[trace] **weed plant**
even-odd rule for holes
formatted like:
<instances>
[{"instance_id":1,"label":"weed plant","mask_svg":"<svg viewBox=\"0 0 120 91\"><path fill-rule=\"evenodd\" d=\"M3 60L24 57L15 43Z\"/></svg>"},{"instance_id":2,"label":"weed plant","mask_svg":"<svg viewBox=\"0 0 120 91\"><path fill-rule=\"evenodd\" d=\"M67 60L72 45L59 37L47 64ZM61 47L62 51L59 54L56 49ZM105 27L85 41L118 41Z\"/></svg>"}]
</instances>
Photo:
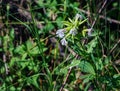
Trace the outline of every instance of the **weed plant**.
<instances>
[{"instance_id":1,"label":"weed plant","mask_svg":"<svg viewBox=\"0 0 120 91\"><path fill-rule=\"evenodd\" d=\"M0 91L119 91L120 89L120 15L120 1L108 0L1 0L0 3Z\"/></svg>"}]
</instances>

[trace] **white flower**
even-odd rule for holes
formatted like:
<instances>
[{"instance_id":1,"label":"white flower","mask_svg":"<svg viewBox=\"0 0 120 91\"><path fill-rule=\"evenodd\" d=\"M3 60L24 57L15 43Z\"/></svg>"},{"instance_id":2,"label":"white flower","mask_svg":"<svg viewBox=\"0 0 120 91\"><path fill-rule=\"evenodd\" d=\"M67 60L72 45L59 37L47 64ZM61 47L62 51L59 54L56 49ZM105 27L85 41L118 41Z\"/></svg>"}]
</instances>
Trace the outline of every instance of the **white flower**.
<instances>
[{"instance_id":1,"label":"white flower","mask_svg":"<svg viewBox=\"0 0 120 91\"><path fill-rule=\"evenodd\" d=\"M75 19L79 19L82 20L83 18L81 15L77 13L75 16Z\"/></svg>"},{"instance_id":2,"label":"white flower","mask_svg":"<svg viewBox=\"0 0 120 91\"><path fill-rule=\"evenodd\" d=\"M72 28L69 32L69 34L76 35L77 34L77 30L74 28Z\"/></svg>"},{"instance_id":3,"label":"white flower","mask_svg":"<svg viewBox=\"0 0 120 91\"><path fill-rule=\"evenodd\" d=\"M56 33L57 37L62 38L64 37L64 31L66 30L62 29L59 29L59 31L58 29Z\"/></svg>"},{"instance_id":4,"label":"white flower","mask_svg":"<svg viewBox=\"0 0 120 91\"><path fill-rule=\"evenodd\" d=\"M93 29L89 28L91 29L87 29L88 35L89 36L93 35L91 34L91 30Z\"/></svg>"},{"instance_id":5,"label":"white flower","mask_svg":"<svg viewBox=\"0 0 120 91\"><path fill-rule=\"evenodd\" d=\"M62 45L67 45L68 42L67 42L65 38L64 38L60 41Z\"/></svg>"}]
</instances>

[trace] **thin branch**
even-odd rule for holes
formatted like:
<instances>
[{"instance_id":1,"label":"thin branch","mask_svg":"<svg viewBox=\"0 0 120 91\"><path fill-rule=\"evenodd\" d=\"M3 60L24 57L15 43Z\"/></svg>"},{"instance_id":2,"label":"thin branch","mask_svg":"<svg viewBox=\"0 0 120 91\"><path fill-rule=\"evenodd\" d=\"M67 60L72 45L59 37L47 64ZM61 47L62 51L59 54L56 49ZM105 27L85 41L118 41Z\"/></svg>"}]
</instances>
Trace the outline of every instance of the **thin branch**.
<instances>
[{"instance_id":1,"label":"thin branch","mask_svg":"<svg viewBox=\"0 0 120 91\"><path fill-rule=\"evenodd\" d=\"M67 81L70 74L73 67L70 67L68 71L67 75L59 91L63 91L63 89ZM78 56L77 54L75 57L75 60Z\"/></svg>"},{"instance_id":2,"label":"thin branch","mask_svg":"<svg viewBox=\"0 0 120 91\"><path fill-rule=\"evenodd\" d=\"M96 17L92 25L91 30L93 28L96 22L98 17L102 10L105 6L107 2L107 0L105 0L105 1L100 9L99 8L97 19Z\"/></svg>"},{"instance_id":3,"label":"thin branch","mask_svg":"<svg viewBox=\"0 0 120 91\"><path fill-rule=\"evenodd\" d=\"M7 75L9 71L8 68L7 64L6 63L6 56L7 55L3 54L3 61L5 65L6 75Z\"/></svg>"},{"instance_id":4,"label":"thin branch","mask_svg":"<svg viewBox=\"0 0 120 91\"><path fill-rule=\"evenodd\" d=\"M110 51L109 53L110 55L117 46L120 42L120 38L118 41L113 47Z\"/></svg>"},{"instance_id":5,"label":"thin branch","mask_svg":"<svg viewBox=\"0 0 120 91\"><path fill-rule=\"evenodd\" d=\"M61 87L59 91L63 91L63 89L66 83L71 72L72 68L70 68L67 74L66 78Z\"/></svg>"},{"instance_id":6,"label":"thin branch","mask_svg":"<svg viewBox=\"0 0 120 91\"><path fill-rule=\"evenodd\" d=\"M120 26L120 21L106 17L102 15L99 15L99 18L104 19L111 23L119 24ZM80 11L88 15L89 13L89 12L82 9L79 9ZM94 12L93 15L95 16Z\"/></svg>"},{"instance_id":7,"label":"thin branch","mask_svg":"<svg viewBox=\"0 0 120 91\"><path fill-rule=\"evenodd\" d=\"M120 74L120 72L114 63L112 63L113 67L114 67L118 74Z\"/></svg>"},{"instance_id":8,"label":"thin branch","mask_svg":"<svg viewBox=\"0 0 120 91\"><path fill-rule=\"evenodd\" d=\"M74 56L78 55L68 46L66 46L68 49L71 54L72 52L73 57Z\"/></svg>"}]
</instances>

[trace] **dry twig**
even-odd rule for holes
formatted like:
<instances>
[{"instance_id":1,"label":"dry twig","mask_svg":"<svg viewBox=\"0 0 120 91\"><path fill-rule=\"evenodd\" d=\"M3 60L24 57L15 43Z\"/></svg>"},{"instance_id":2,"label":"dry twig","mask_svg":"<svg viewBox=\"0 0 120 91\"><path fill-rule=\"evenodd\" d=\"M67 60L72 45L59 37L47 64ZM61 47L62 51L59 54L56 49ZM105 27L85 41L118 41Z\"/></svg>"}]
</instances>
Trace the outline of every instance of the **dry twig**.
<instances>
[{"instance_id":1,"label":"dry twig","mask_svg":"<svg viewBox=\"0 0 120 91\"><path fill-rule=\"evenodd\" d=\"M110 55L117 46L120 42L120 38L118 41L113 47L110 51L109 53Z\"/></svg>"},{"instance_id":2,"label":"dry twig","mask_svg":"<svg viewBox=\"0 0 120 91\"><path fill-rule=\"evenodd\" d=\"M72 68L70 68L67 74L66 78L61 87L59 91L63 91L63 89L66 83L69 76L71 72Z\"/></svg>"},{"instance_id":3,"label":"dry twig","mask_svg":"<svg viewBox=\"0 0 120 91\"><path fill-rule=\"evenodd\" d=\"M100 14L102 10L105 6L107 2L107 0L105 0L105 1L100 9L99 8L98 15ZM93 28L97 20L98 16L97 15L97 19L96 17L94 21L92 24L91 29Z\"/></svg>"},{"instance_id":4,"label":"dry twig","mask_svg":"<svg viewBox=\"0 0 120 91\"><path fill-rule=\"evenodd\" d=\"M7 75L9 71L8 68L7 64L6 63L6 56L7 55L3 54L3 60L5 65L6 75Z\"/></svg>"},{"instance_id":5,"label":"dry twig","mask_svg":"<svg viewBox=\"0 0 120 91\"><path fill-rule=\"evenodd\" d=\"M111 23L119 24L120 26L120 21L106 17L102 15L99 15L99 18L104 19ZM82 9L79 9L80 11L86 14L89 14L89 12ZM95 16L94 12L93 15L94 16Z\"/></svg>"}]
</instances>

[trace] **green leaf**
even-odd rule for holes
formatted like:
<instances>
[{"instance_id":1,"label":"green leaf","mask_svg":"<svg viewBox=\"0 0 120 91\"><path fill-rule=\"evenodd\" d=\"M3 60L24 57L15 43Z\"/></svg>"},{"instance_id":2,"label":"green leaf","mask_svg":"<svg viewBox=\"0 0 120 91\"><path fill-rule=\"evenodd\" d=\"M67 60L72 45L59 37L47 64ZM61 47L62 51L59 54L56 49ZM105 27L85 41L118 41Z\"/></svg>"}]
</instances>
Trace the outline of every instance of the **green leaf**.
<instances>
[{"instance_id":1,"label":"green leaf","mask_svg":"<svg viewBox=\"0 0 120 91\"><path fill-rule=\"evenodd\" d=\"M14 34L15 36L14 31L14 29L12 27L12 30L10 32L10 38L13 39L14 39Z\"/></svg>"},{"instance_id":2,"label":"green leaf","mask_svg":"<svg viewBox=\"0 0 120 91\"><path fill-rule=\"evenodd\" d=\"M27 77L27 82L30 84L34 85L35 87L39 89L39 85L37 81L37 80L39 76L39 74L37 74L32 76L28 78Z\"/></svg>"},{"instance_id":3,"label":"green leaf","mask_svg":"<svg viewBox=\"0 0 120 91\"><path fill-rule=\"evenodd\" d=\"M62 28L63 24L62 20L63 22L63 18L62 17L58 17L56 20L56 21L58 28Z\"/></svg>"},{"instance_id":4,"label":"green leaf","mask_svg":"<svg viewBox=\"0 0 120 91\"><path fill-rule=\"evenodd\" d=\"M66 67L62 68L60 71L60 73L66 74L69 68L75 67L75 66L79 65L80 61L81 60L74 60L70 63L72 64L70 64Z\"/></svg>"},{"instance_id":5,"label":"green leaf","mask_svg":"<svg viewBox=\"0 0 120 91\"><path fill-rule=\"evenodd\" d=\"M21 59L17 58L19 57L15 57L11 58L9 65L11 68L14 64L15 66L15 62Z\"/></svg>"},{"instance_id":6,"label":"green leaf","mask_svg":"<svg viewBox=\"0 0 120 91\"><path fill-rule=\"evenodd\" d=\"M3 83L0 87L0 91L6 91L6 83Z\"/></svg>"},{"instance_id":7,"label":"green leaf","mask_svg":"<svg viewBox=\"0 0 120 91\"><path fill-rule=\"evenodd\" d=\"M37 45L36 47L35 47L30 50L29 49L29 54L33 56L34 55L40 54L39 53L39 49Z\"/></svg>"},{"instance_id":8,"label":"green leaf","mask_svg":"<svg viewBox=\"0 0 120 91\"><path fill-rule=\"evenodd\" d=\"M97 38L94 38L93 40L88 43L87 48L87 53L92 53L94 49L92 48L95 48L98 42L97 43Z\"/></svg>"},{"instance_id":9,"label":"green leaf","mask_svg":"<svg viewBox=\"0 0 120 91\"><path fill-rule=\"evenodd\" d=\"M28 40L26 43L27 50L29 50L35 45L31 42L33 41Z\"/></svg>"},{"instance_id":10,"label":"green leaf","mask_svg":"<svg viewBox=\"0 0 120 91\"><path fill-rule=\"evenodd\" d=\"M44 7L45 4L44 4L43 0L36 0L36 2L40 7Z\"/></svg>"},{"instance_id":11,"label":"green leaf","mask_svg":"<svg viewBox=\"0 0 120 91\"><path fill-rule=\"evenodd\" d=\"M12 91L16 91L16 88L13 86L11 86L9 90Z\"/></svg>"},{"instance_id":12,"label":"green leaf","mask_svg":"<svg viewBox=\"0 0 120 91\"><path fill-rule=\"evenodd\" d=\"M28 66L28 65L30 62L30 60L19 60L18 62L17 60L17 65L21 66L21 69L23 69Z\"/></svg>"},{"instance_id":13,"label":"green leaf","mask_svg":"<svg viewBox=\"0 0 120 91\"><path fill-rule=\"evenodd\" d=\"M77 66L80 67L81 71L95 75L95 72L93 67L89 62L85 61L81 61L79 65Z\"/></svg>"},{"instance_id":14,"label":"green leaf","mask_svg":"<svg viewBox=\"0 0 120 91\"><path fill-rule=\"evenodd\" d=\"M44 28L45 31L43 32L47 32L50 31L54 29L54 25L50 22L48 22L48 23Z\"/></svg>"},{"instance_id":15,"label":"green leaf","mask_svg":"<svg viewBox=\"0 0 120 91\"><path fill-rule=\"evenodd\" d=\"M91 82L89 82L85 87L84 91L90 91L88 90L91 85Z\"/></svg>"},{"instance_id":16,"label":"green leaf","mask_svg":"<svg viewBox=\"0 0 120 91\"><path fill-rule=\"evenodd\" d=\"M79 65L80 61L81 60L73 60L70 65L66 66L69 68L75 67L75 66Z\"/></svg>"},{"instance_id":17,"label":"green leaf","mask_svg":"<svg viewBox=\"0 0 120 91\"><path fill-rule=\"evenodd\" d=\"M22 56L22 60L23 60L27 57L27 53L24 53Z\"/></svg>"},{"instance_id":18,"label":"green leaf","mask_svg":"<svg viewBox=\"0 0 120 91\"><path fill-rule=\"evenodd\" d=\"M73 23L72 19L68 18L68 20L72 23Z\"/></svg>"},{"instance_id":19,"label":"green leaf","mask_svg":"<svg viewBox=\"0 0 120 91\"><path fill-rule=\"evenodd\" d=\"M42 53L40 51L37 45L36 47L32 48L29 52L30 55L34 56ZM43 48L43 52L45 52L47 49L48 48Z\"/></svg>"},{"instance_id":20,"label":"green leaf","mask_svg":"<svg viewBox=\"0 0 120 91\"><path fill-rule=\"evenodd\" d=\"M83 82L84 84L89 82L89 81L94 79L95 75L94 77L92 74L88 74L86 75L82 75L84 76L80 77L81 79L84 78Z\"/></svg>"},{"instance_id":21,"label":"green leaf","mask_svg":"<svg viewBox=\"0 0 120 91\"><path fill-rule=\"evenodd\" d=\"M83 29L82 32L83 37L85 37L87 30L88 29Z\"/></svg>"},{"instance_id":22,"label":"green leaf","mask_svg":"<svg viewBox=\"0 0 120 91\"><path fill-rule=\"evenodd\" d=\"M25 46L23 45L21 45L17 47L16 48L14 51L16 53L20 54L24 54L25 52L24 48L25 50Z\"/></svg>"},{"instance_id":23,"label":"green leaf","mask_svg":"<svg viewBox=\"0 0 120 91\"><path fill-rule=\"evenodd\" d=\"M118 6L118 2L115 2L111 5L115 8Z\"/></svg>"},{"instance_id":24,"label":"green leaf","mask_svg":"<svg viewBox=\"0 0 120 91\"><path fill-rule=\"evenodd\" d=\"M113 78L117 79L115 78L120 78L120 74L115 74L114 73Z\"/></svg>"},{"instance_id":25,"label":"green leaf","mask_svg":"<svg viewBox=\"0 0 120 91\"><path fill-rule=\"evenodd\" d=\"M79 22L79 26L80 25L87 21L89 19L85 19L85 20Z\"/></svg>"},{"instance_id":26,"label":"green leaf","mask_svg":"<svg viewBox=\"0 0 120 91\"><path fill-rule=\"evenodd\" d=\"M72 26L73 24L67 21L63 21L64 25L68 27Z\"/></svg>"}]
</instances>

